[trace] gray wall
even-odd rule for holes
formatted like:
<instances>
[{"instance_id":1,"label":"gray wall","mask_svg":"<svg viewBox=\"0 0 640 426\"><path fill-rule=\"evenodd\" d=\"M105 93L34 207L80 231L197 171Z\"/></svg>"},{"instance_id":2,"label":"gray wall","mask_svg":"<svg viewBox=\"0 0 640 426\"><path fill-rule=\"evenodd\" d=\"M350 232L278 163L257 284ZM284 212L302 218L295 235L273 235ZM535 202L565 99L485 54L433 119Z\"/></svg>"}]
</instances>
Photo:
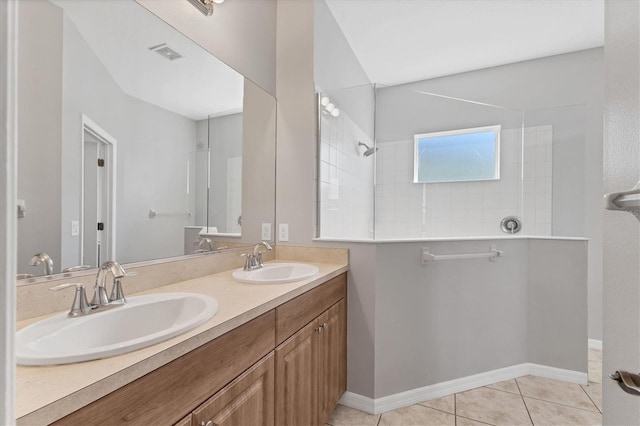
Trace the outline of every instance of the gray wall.
<instances>
[{"instance_id":1,"label":"gray wall","mask_svg":"<svg viewBox=\"0 0 640 426\"><path fill-rule=\"evenodd\" d=\"M588 371L586 352L588 303L587 298L587 241L537 240L533 239L528 242L527 289L527 358L529 362L577 371Z\"/></svg>"},{"instance_id":2,"label":"gray wall","mask_svg":"<svg viewBox=\"0 0 640 426\"><path fill-rule=\"evenodd\" d=\"M587 372L586 333L586 241L523 240L488 240L459 242L377 243L376 263L375 326L375 394L376 398L492 370L528 362L576 371ZM493 262L483 259L437 261L427 266L420 266L420 249L426 245L435 253L485 252L492 243L505 252L504 256Z\"/></svg>"},{"instance_id":3,"label":"gray wall","mask_svg":"<svg viewBox=\"0 0 640 426\"><path fill-rule=\"evenodd\" d=\"M245 79L243 109L243 132L242 197L242 213L243 221L241 241L253 243L261 240L261 223L272 223L272 239L275 240L276 190L276 116L276 103L275 99L249 80Z\"/></svg>"},{"instance_id":4,"label":"gray wall","mask_svg":"<svg viewBox=\"0 0 640 426\"><path fill-rule=\"evenodd\" d=\"M527 362L527 263L527 240L514 241L434 242L377 244L376 305L376 371L375 398L512 365ZM434 262L427 266L420 266L421 247L427 246L435 253L485 252L490 244L497 244L499 249L505 251L505 257L493 262L484 259Z\"/></svg>"},{"instance_id":5,"label":"gray wall","mask_svg":"<svg viewBox=\"0 0 640 426\"><path fill-rule=\"evenodd\" d=\"M344 112L348 114L369 137L373 140L374 128L374 88L324 0L314 0L314 78L317 88L330 96L331 100Z\"/></svg>"},{"instance_id":6,"label":"gray wall","mask_svg":"<svg viewBox=\"0 0 640 426\"><path fill-rule=\"evenodd\" d=\"M278 106L277 115L278 125L276 171L276 210L278 223L285 223L289 225L289 244L309 245L315 233L315 211L316 189L314 184L316 163L315 159L316 151L315 129L317 125L315 113L314 78L314 41L313 37L314 13L314 2L294 0L278 0L277 27L277 94Z\"/></svg>"},{"instance_id":7,"label":"gray wall","mask_svg":"<svg viewBox=\"0 0 640 426\"><path fill-rule=\"evenodd\" d=\"M632 188L637 182L640 175L640 147L638 140L640 129L640 14L640 2L605 2L605 62L606 90L604 148L604 191L615 192ZM639 325L640 275L640 241L639 222L631 214L607 211L604 216L604 343L603 374L610 374L620 369L632 372L640 372L640 329ZM612 381L605 378L603 382L604 424L612 425L625 424L640 424L640 398L625 393Z\"/></svg>"},{"instance_id":8,"label":"gray wall","mask_svg":"<svg viewBox=\"0 0 640 426\"><path fill-rule=\"evenodd\" d=\"M63 193L62 204L62 243L63 251L62 268L79 264L79 238L69 236L70 221L80 219L80 179L81 115L84 114L117 140L116 254L119 261L125 263L183 255L183 226L187 225L186 166L190 151L194 151L196 142L196 122L124 94L86 43L72 22L65 15L64 22L63 133L62 180ZM160 213L154 220L147 216L150 208ZM184 216L162 214L184 212Z\"/></svg>"},{"instance_id":9,"label":"gray wall","mask_svg":"<svg viewBox=\"0 0 640 426\"><path fill-rule=\"evenodd\" d=\"M206 17L186 3L173 0L135 0L140 4L183 33L228 65L254 82L272 95L276 95L276 0L245 0L228 2L222 5L216 5L214 15Z\"/></svg>"},{"instance_id":10,"label":"gray wall","mask_svg":"<svg viewBox=\"0 0 640 426\"><path fill-rule=\"evenodd\" d=\"M415 92L422 91L516 109L525 110L525 127L553 124L554 134L553 193L553 235L590 237L589 254L589 338L602 340L602 216L601 203L602 193L602 168L603 48L592 49L417 82L378 90L377 105L376 137L379 142L411 138L413 134L427 130L432 131L484 124L491 120L513 127L517 125L518 113L431 97Z\"/></svg>"},{"instance_id":11,"label":"gray wall","mask_svg":"<svg viewBox=\"0 0 640 426\"><path fill-rule=\"evenodd\" d=\"M62 61L63 39L62 10L48 2L21 2L19 9L19 41L18 70L20 77L18 90L19 96L19 131L18 170L23 171L18 180L18 198L25 200L27 207L26 216L18 220L18 249L17 270L22 273L43 274L43 266L29 267L30 258L38 251L44 251L53 259L55 268L59 271L61 262L60 230L61 216L61 183L62 93L63 65Z\"/></svg>"}]
</instances>

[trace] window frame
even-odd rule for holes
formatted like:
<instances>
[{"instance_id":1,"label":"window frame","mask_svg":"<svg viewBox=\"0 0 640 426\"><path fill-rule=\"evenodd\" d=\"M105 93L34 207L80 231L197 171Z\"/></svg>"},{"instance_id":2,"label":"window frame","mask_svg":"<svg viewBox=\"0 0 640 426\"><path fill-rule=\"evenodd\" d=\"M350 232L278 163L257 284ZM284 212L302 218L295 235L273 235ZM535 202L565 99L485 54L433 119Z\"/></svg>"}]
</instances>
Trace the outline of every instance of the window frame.
<instances>
[{"instance_id":1,"label":"window frame","mask_svg":"<svg viewBox=\"0 0 640 426\"><path fill-rule=\"evenodd\" d=\"M451 183L454 182L469 182L492 181L500 179L500 143L501 125L486 126L434 132L418 134L414 135L414 156L413 163L414 167L413 174L413 183L426 184ZM419 141L424 139L451 136L463 135L477 133L484 133L490 131L495 134L494 145L494 178L470 179L459 179L431 181L419 181L419 151Z\"/></svg>"}]
</instances>

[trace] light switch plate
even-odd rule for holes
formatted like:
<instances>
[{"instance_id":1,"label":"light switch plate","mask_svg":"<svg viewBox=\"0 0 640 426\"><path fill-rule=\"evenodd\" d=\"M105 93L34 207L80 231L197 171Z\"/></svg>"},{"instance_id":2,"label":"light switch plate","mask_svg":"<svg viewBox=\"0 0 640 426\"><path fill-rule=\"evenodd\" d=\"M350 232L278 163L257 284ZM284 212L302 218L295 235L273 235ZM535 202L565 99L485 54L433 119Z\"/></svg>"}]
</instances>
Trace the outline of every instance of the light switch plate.
<instances>
[{"instance_id":1,"label":"light switch plate","mask_svg":"<svg viewBox=\"0 0 640 426\"><path fill-rule=\"evenodd\" d=\"M78 236L79 234L79 222L78 220L74 220L72 221L71 222L71 236Z\"/></svg>"},{"instance_id":2,"label":"light switch plate","mask_svg":"<svg viewBox=\"0 0 640 426\"><path fill-rule=\"evenodd\" d=\"M279 224L279 234L278 238L280 242L285 242L289 240L289 235L288 224L284 223L286 224Z\"/></svg>"},{"instance_id":3,"label":"light switch plate","mask_svg":"<svg viewBox=\"0 0 640 426\"><path fill-rule=\"evenodd\" d=\"M262 223L261 239L264 241L272 241L271 223Z\"/></svg>"}]
</instances>

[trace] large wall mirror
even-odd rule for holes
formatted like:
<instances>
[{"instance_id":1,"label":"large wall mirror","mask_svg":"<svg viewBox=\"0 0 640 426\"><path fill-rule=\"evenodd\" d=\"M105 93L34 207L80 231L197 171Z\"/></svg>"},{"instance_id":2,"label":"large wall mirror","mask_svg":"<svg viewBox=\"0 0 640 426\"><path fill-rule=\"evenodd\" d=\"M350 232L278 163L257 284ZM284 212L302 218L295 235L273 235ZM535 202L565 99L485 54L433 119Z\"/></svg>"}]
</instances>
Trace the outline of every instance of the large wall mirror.
<instances>
[{"instance_id":1,"label":"large wall mirror","mask_svg":"<svg viewBox=\"0 0 640 426\"><path fill-rule=\"evenodd\" d=\"M133 1L38 0L19 3L19 18L18 273L36 276L96 266L112 259L124 264L174 257L261 241L263 223L273 224L275 213L275 98Z\"/></svg>"}]
</instances>

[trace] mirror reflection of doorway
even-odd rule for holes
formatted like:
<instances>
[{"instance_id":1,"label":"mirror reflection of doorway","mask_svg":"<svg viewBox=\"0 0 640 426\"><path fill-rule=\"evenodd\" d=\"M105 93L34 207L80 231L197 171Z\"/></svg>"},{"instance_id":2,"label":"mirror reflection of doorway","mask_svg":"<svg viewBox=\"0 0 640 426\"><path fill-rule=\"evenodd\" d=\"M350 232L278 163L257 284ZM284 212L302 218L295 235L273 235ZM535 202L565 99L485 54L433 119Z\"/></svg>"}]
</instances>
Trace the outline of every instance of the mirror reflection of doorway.
<instances>
[{"instance_id":1,"label":"mirror reflection of doorway","mask_svg":"<svg viewBox=\"0 0 640 426\"><path fill-rule=\"evenodd\" d=\"M81 264L97 267L106 261L115 259L115 151L115 139L86 117L83 116L83 136L82 146L83 152L82 189L82 213Z\"/></svg>"}]
</instances>

